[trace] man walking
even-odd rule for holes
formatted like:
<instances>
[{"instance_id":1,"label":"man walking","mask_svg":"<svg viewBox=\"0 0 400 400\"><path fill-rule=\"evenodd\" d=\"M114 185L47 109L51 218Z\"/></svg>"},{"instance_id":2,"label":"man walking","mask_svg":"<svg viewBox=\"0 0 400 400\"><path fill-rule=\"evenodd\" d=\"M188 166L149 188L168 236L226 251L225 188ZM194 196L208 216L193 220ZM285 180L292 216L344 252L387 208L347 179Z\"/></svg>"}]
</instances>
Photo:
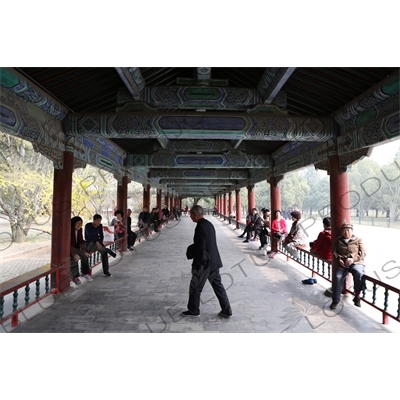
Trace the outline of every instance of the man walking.
<instances>
[{"instance_id":1,"label":"man walking","mask_svg":"<svg viewBox=\"0 0 400 400\"><path fill-rule=\"evenodd\" d=\"M190 211L190 217L197 225L195 229L194 239L194 243L188 247L186 255L188 259L193 259L192 268L192 278L190 284L189 293L188 310L182 313L183 316L200 316L200 298L202 290L207 280L209 281L219 301L221 308L220 316L226 318L231 317L232 312L228 298L220 277L219 268L223 267L217 245L215 229L212 223L203 217L203 207L196 205Z\"/></svg>"}]
</instances>

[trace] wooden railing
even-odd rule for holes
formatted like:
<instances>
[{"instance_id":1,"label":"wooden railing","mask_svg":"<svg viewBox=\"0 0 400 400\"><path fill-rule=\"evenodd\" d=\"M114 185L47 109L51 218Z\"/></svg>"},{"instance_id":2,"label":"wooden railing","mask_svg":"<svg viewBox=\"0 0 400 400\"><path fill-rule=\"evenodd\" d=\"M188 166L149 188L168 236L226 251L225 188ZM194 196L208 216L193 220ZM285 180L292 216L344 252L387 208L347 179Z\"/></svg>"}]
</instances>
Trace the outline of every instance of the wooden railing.
<instances>
[{"instance_id":1,"label":"wooden railing","mask_svg":"<svg viewBox=\"0 0 400 400\"><path fill-rule=\"evenodd\" d=\"M367 275L364 276L366 287L362 294L361 300L378 310L382 313L382 324L389 324L389 317L400 323L400 289L392 286ZM296 259L283 248L281 243L279 243L278 250L312 272L312 276L317 275L332 283L332 265L330 260L326 260L319 257L304 249L298 249L300 257ZM218 214L218 217L228 219L230 223L234 222L240 226L244 230L246 226L243 222L238 222L233 218ZM347 290L348 293L354 294L352 290Z\"/></svg>"},{"instance_id":2,"label":"wooden railing","mask_svg":"<svg viewBox=\"0 0 400 400\"><path fill-rule=\"evenodd\" d=\"M18 325L18 320L19 314L35 304L41 301L50 295L59 293L59 288L60 280L59 276L61 266L46 264L46 265L0 284L0 325L11 319L11 326L14 327ZM90 270L101 262L101 255L99 251L96 251L89 256L89 264ZM104 244L115 252L119 251L120 244L124 237L114 242L104 242ZM33 299L30 292L34 292L34 297ZM52 281L55 287L50 287Z\"/></svg>"},{"instance_id":3,"label":"wooden railing","mask_svg":"<svg viewBox=\"0 0 400 400\"><path fill-rule=\"evenodd\" d=\"M18 326L18 315L30 307L38 303L51 295L59 293L59 273L61 266L46 264L46 265L0 284L0 323L1 325L11 319L11 326L14 327ZM102 257L100 251L96 251L89 256L89 263L90 271L101 262ZM151 235L155 225L151 224L150 227L133 230L137 235L137 240L140 242L141 237ZM112 242L104 242L105 246L116 252L120 251L121 242L127 238L122 238ZM168 223L175 218L172 216L167 220L165 220L162 224ZM55 282L55 287L51 287L51 282ZM55 279L50 279L54 273ZM30 295L34 291L34 298Z\"/></svg>"}]
</instances>

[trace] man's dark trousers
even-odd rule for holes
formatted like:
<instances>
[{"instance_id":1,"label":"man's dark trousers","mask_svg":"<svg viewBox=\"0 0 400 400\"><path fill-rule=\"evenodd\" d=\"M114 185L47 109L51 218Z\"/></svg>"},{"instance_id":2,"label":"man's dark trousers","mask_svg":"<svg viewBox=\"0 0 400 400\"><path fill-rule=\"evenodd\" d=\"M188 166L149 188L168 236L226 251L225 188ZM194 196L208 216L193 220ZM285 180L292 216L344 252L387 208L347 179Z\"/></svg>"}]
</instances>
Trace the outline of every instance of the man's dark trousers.
<instances>
[{"instance_id":1,"label":"man's dark trousers","mask_svg":"<svg viewBox=\"0 0 400 400\"><path fill-rule=\"evenodd\" d=\"M221 308L221 312L226 315L231 315L232 311L230 305L225 289L222 283L220 274L218 269L211 271L211 269L208 265L203 266L198 269L192 267L192 280L191 278L189 293L188 310L196 314L200 314L200 299L201 293L207 280L209 281L219 301Z\"/></svg>"}]
</instances>

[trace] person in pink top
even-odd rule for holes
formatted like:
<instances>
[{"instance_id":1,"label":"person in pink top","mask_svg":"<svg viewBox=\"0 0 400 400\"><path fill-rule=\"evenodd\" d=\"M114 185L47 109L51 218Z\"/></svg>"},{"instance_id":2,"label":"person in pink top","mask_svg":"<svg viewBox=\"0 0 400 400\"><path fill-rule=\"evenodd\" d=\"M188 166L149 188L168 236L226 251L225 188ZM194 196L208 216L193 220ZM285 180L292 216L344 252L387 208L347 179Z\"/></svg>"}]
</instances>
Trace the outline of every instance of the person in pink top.
<instances>
[{"instance_id":1,"label":"person in pink top","mask_svg":"<svg viewBox=\"0 0 400 400\"><path fill-rule=\"evenodd\" d=\"M279 241L284 239L286 234L288 233L286 223L284 219L280 210L276 210L274 213L274 218L271 223L271 239L276 241L277 240ZM276 255L276 253L272 251L268 252L268 253L271 258L274 258Z\"/></svg>"}]
</instances>

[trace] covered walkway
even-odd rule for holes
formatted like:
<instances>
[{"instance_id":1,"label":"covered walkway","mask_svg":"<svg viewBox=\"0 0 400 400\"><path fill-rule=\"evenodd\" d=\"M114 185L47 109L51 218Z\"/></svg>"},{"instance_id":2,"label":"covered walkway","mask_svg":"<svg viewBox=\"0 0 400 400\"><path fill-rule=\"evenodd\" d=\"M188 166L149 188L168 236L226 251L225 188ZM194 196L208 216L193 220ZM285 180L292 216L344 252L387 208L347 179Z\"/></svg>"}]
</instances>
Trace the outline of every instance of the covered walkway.
<instances>
[{"instance_id":1,"label":"covered walkway","mask_svg":"<svg viewBox=\"0 0 400 400\"><path fill-rule=\"evenodd\" d=\"M85 282L69 291L46 299L22 313L19 326L13 330L10 325L0 327L2 331L18 333L49 332L69 333L106 332L178 333L182 332L267 333L294 332L301 333L349 333L366 332L375 333L398 332L400 327L394 322L387 326L381 324L379 314L370 316L367 304L360 309L353 306L350 296L345 297L337 310L329 310L330 299L324 295L325 288L330 284L322 282L311 286L302 284L301 280L310 276L307 270L301 271L293 263L287 264L284 258L269 259L260 254L257 243L242 243L232 225L214 216L206 216L214 225L217 231L218 242L224 268L220 271L232 305L233 317L229 319L218 318L219 306L208 283L202 295L201 317L195 318L181 317L180 312L186 309L190 276L190 263L185 256L186 247L192 242L195 225L188 217L182 216L181 220L172 222L163 228L159 234L154 234L139 243L135 253L126 252L119 255L111 265L112 278L105 278L101 273L101 265L94 268L94 282Z\"/></svg>"}]
</instances>

